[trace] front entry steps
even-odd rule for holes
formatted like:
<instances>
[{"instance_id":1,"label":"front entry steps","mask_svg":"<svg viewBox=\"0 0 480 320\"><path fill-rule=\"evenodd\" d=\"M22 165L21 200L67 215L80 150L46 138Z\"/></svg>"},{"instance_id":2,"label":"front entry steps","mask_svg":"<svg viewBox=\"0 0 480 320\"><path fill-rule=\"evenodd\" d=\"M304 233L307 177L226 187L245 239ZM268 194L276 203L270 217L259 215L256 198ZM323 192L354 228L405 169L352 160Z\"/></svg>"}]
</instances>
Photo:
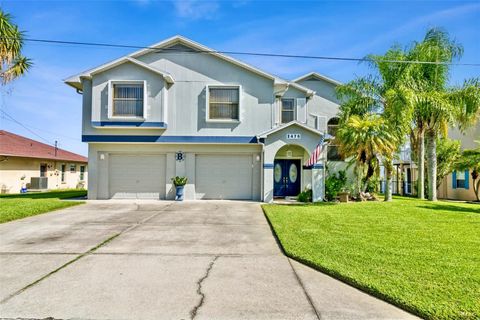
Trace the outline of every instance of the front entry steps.
<instances>
[{"instance_id":1,"label":"front entry steps","mask_svg":"<svg viewBox=\"0 0 480 320\"><path fill-rule=\"evenodd\" d=\"M288 197L280 198L282 197L276 198L275 198L273 202L276 204L301 204L301 203L297 201L297 197L293 196L286 196Z\"/></svg>"}]
</instances>

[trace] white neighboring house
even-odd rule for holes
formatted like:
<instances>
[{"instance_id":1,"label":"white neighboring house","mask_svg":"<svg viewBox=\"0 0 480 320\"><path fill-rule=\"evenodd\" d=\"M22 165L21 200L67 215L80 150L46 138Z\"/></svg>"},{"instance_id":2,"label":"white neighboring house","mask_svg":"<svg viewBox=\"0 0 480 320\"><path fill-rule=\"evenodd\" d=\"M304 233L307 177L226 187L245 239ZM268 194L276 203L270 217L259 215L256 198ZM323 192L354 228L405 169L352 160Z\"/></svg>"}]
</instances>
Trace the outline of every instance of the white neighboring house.
<instances>
[{"instance_id":1,"label":"white neighboring house","mask_svg":"<svg viewBox=\"0 0 480 320\"><path fill-rule=\"evenodd\" d=\"M83 156L30 139L4 130L0 130L0 193L19 193L23 185L28 189L47 190L62 189L85 188L87 184L88 177L87 168L87 158Z\"/></svg>"},{"instance_id":2,"label":"white neighboring house","mask_svg":"<svg viewBox=\"0 0 480 320\"><path fill-rule=\"evenodd\" d=\"M175 36L154 45L69 78L64 81L83 95L83 127L82 140L89 144L89 172L88 199L136 198L174 199L174 189L170 178L184 175L189 179L185 189L185 199L240 199L270 202L275 197L295 196L305 188L314 188L317 201L323 197L322 177L324 173L322 161L311 168L304 165L330 123L334 131L339 104L335 97L335 88L338 82L315 73L311 73L292 81L282 79L180 36ZM338 160L333 146L330 153L333 160Z\"/></svg>"}]
</instances>

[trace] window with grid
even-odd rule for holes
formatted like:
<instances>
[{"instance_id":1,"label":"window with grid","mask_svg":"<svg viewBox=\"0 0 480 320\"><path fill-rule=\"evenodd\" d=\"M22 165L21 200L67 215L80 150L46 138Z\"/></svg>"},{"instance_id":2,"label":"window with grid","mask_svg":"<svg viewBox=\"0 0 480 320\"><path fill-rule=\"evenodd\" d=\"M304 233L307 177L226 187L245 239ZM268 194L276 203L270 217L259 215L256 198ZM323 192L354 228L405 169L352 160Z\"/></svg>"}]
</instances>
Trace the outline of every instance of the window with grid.
<instances>
[{"instance_id":1,"label":"window with grid","mask_svg":"<svg viewBox=\"0 0 480 320\"><path fill-rule=\"evenodd\" d=\"M294 99L282 99L282 103L281 122L283 123L287 123L295 120L295 106Z\"/></svg>"},{"instance_id":2,"label":"window with grid","mask_svg":"<svg viewBox=\"0 0 480 320\"><path fill-rule=\"evenodd\" d=\"M85 170L85 166L80 166L80 180L83 181L84 179Z\"/></svg>"},{"instance_id":3,"label":"window with grid","mask_svg":"<svg viewBox=\"0 0 480 320\"><path fill-rule=\"evenodd\" d=\"M239 94L240 87L209 87L209 108L208 112L210 120L239 120L239 100L240 92Z\"/></svg>"},{"instance_id":4,"label":"window with grid","mask_svg":"<svg viewBox=\"0 0 480 320\"><path fill-rule=\"evenodd\" d=\"M133 84L113 83L113 104L112 115L119 117L143 117L144 103L144 87L143 83Z\"/></svg>"},{"instance_id":5,"label":"window with grid","mask_svg":"<svg viewBox=\"0 0 480 320\"><path fill-rule=\"evenodd\" d=\"M333 143L329 144L327 148L327 160L334 161L341 161L344 159L343 158L339 151L339 146L335 144L334 140ZM327 130L328 134L334 137L335 137L338 127L339 119L335 117L330 119L329 120L327 124Z\"/></svg>"}]
</instances>

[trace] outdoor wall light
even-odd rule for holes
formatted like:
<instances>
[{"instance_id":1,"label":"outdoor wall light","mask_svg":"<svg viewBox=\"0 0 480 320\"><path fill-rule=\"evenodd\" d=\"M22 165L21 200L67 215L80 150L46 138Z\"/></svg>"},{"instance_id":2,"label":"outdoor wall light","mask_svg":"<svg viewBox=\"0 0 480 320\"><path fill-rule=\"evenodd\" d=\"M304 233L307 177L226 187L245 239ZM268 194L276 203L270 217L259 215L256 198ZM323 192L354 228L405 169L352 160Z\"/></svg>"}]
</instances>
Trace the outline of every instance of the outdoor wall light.
<instances>
[{"instance_id":1,"label":"outdoor wall light","mask_svg":"<svg viewBox=\"0 0 480 320\"><path fill-rule=\"evenodd\" d=\"M105 155L104 154L100 154L100 160L104 160L105 159Z\"/></svg>"},{"instance_id":2,"label":"outdoor wall light","mask_svg":"<svg viewBox=\"0 0 480 320\"><path fill-rule=\"evenodd\" d=\"M256 155L256 161L260 161L260 155Z\"/></svg>"}]
</instances>

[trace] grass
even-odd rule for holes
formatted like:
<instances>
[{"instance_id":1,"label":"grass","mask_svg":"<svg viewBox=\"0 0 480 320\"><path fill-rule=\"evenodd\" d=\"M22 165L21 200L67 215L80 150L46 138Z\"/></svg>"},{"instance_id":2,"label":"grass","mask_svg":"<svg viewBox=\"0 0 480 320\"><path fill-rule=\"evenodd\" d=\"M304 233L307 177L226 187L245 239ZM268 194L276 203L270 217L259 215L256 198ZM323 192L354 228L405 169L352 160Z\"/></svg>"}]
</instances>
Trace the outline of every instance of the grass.
<instances>
[{"instance_id":1,"label":"grass","mask_svg":"<svg viewBox=\"0 0 480 320\"><path fill-rule=\"evenodd\" d=\"M371 202L340 204L296 205L264 205L264 211L287 255L363 290L427 319L480 319L480 205L445 202L431 203L414 199L397 197L393 202Z\"/></svg>"},{"instance_id":2,"label":"grass","mask_svg":"<svg viewBox=\"0 0 480 320\"><path fill-rule=\"evenodd\" d=\"M6 194L0 195L0 223L3 223L55 210L84 203L79 201L65 201L61 199L66 199L86 196L87 190L63 190L61 191L41 192L37 193L17 194Z\"/></svg>"}]
</instances>

